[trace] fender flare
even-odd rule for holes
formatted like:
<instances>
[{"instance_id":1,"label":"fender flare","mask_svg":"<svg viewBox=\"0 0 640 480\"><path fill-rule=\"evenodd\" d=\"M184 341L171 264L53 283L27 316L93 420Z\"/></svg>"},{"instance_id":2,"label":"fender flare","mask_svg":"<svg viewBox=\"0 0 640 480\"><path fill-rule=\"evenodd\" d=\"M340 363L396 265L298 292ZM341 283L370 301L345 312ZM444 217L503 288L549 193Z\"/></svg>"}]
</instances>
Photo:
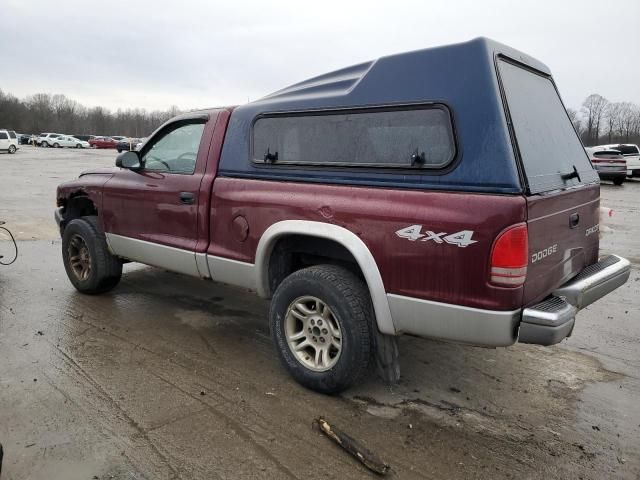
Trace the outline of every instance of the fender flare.
<instances>
[{"instance_id":1,"label":"fender flare","mask_svg":"<svg viewBox=\"0 0 640 480\"><path fill-rule=\"evenodd\" d=\"M284 220L271 225L260 238L256 252L255 264L256 268L256 284L259 297L270 298L272 294L270 290L268 272L270 258L278 239L289 234L312 236L332 240L344 246L352 254L363 273L372 301L379 331L384 334L395 335L396 331L393 322L383 281L376 263L370 251L366 245L357 235L345 228L337 225L321 222L301 220Z\"/></svg>"}]
</instances>

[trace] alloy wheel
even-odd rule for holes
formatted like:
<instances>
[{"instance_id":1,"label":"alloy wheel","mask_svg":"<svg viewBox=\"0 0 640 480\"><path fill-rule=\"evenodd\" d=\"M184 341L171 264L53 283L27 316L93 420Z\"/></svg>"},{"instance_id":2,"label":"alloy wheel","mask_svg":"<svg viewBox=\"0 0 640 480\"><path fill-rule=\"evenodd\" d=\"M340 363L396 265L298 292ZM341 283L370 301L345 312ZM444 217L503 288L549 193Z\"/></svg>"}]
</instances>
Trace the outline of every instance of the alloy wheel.
<instances>
[{"instance_id":1,"label":"alloy wheel","mask_svg":"<svg viewBox=\"0 0 640 480\"><path fill-rule=\"evenodd\" d=\"M285 319L285 334L288 346L295 357L304 367L314 371L321 372L331 369L337 362L342 351L342 332L339 321L329 306L317 297L309 296L296 298L288 307Z\"/></svg>"}]
</instances>

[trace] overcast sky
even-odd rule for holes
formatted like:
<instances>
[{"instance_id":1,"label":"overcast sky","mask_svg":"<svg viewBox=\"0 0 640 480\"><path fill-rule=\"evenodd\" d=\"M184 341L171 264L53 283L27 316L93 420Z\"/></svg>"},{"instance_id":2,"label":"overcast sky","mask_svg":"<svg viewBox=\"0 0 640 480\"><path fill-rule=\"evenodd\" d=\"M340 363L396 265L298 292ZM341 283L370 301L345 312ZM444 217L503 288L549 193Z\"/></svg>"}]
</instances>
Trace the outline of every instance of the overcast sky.
<instances>
[{"instance_id":1,"label":"overcast sky","mask_svg":"<svg viewBox=\"0 0 640 480\"><path fill-rule=\"evenodd\" d=\"M88 106L102 105L113 109L135 107L163 110L174 104L183 109L243 103L309 77L384 55L469 40L484 35L535 56L550 67L567 106L577 108L588 94L598 92L612 101L630 101L640 104L640 0L472 1L451 0L363 2L340 1L308 2L302 1L180 1L139 0L96 2L85 0L31 1L19 0L0 0L2 14L0 88L21 97L37 92L62 93Z\"/></svg>"}]
</instances>

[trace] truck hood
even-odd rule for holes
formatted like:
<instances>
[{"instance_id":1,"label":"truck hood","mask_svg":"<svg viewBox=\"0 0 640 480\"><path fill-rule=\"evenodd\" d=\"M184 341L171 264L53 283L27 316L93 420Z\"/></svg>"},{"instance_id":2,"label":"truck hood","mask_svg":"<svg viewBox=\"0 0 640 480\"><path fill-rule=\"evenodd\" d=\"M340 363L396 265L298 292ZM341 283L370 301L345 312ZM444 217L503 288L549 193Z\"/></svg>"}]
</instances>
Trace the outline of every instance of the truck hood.
<instances>
[{"instance_id":1,"label":"truck hood","mask_svg":"<svg viewBox=\"0 0 640 480\"><path fill-rule=\"evenodd\" d=\"M101 168L97 168L84 171L79 175L79 178L89 175L112 175L116 173L119 169L116 167L105 167Z\"/></svg>"}]
</instances>

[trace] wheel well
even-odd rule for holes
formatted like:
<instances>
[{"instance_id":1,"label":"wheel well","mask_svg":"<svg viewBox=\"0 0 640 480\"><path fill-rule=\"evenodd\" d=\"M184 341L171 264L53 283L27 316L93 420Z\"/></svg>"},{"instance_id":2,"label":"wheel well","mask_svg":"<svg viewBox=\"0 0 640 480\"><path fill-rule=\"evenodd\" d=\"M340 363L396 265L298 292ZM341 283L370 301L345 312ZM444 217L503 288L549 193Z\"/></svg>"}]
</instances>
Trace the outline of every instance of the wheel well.
<instances>
[{"instance_id":1,"label":"wheel well","mask_svg":"<svg viewBox=\"0 0 640 480\"><path fill-rule=\"evenodd\" d=\"M61 224L61 231L70 221L84 216L97 215L98 213L94 203L89 197L81 193L82 194L71 195L64 205L63 221Z\"/></svg>"},{"instance_id":2,"label":"wheel well","mask_svg":"<svg viewBox=\"0 0 640 480\"><path fill-rule=\"evenodd\" d=\"M356 260L349 250L341 244L332 240L318 237L295 234L278 239L269 258L268 269L268 278L270 291L274 292L280 283L293 272L313 265L324 264L340 265L350 270L364 281L364 276Z\"/></svg>"}]
</instances>

